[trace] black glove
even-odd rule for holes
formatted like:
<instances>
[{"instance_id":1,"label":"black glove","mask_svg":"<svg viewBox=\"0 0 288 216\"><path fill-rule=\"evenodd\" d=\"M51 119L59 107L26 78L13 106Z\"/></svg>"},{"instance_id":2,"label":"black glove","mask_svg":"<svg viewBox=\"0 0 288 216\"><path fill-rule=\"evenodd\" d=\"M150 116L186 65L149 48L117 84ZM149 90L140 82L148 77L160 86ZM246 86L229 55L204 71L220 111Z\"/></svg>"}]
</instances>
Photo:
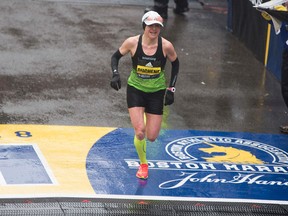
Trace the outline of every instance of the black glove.
<instances>
[{"instance_id":1,"label":"black glove","mask_svg":"<svg viewBox=\"0 0 288 216\"><path fill-rule=\"evenodd\" d=\"M174 92L171 91L167 89L166 91L164 103L165 107L167 105L170 105L174 103Z\"/></svg>"},{"instance_id":2,"label":"black glove","mask_svg":"<svg viewBox=\"0 0 288 216\"><path fill-rule=\"evenodd\" d=\"M118 91L120 88L121 90L121 82L119 73L113 73L113 76L110 83L110 86L114 89Z\"/></svg>"}]
</instances>

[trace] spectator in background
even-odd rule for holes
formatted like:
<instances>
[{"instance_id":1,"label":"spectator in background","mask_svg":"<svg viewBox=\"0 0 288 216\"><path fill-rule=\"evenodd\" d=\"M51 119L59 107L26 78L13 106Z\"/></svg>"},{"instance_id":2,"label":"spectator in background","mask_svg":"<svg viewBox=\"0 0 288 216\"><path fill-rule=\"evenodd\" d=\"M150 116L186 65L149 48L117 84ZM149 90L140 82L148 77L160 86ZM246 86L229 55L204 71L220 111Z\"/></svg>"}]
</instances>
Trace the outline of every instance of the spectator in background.
<instances>
[{"instance_id":1,"label":"spectator in background","mask_svg":"<svg viewBox=\"0 0 288 216\"><path fill-rule=\"evenodd\" d=\"M288 109L288 21L286 20L281 20L282 22L280 30L280 36L283 43L282 63L281 68L281 90L284 101ZM288 11L288 2L287 2L282 5L275 6L274 9L280 11ZM267 12L263 11L261 14L270 24L272 23L271 18L271 17ZM280 132L288 134L288 122L287 125L280 126Z\"/></svg>"},{"instance_id":2,"label":"spectator in background","mask_svg":"<svg viewBox=\"0 0 288 216\"><path fill-rule=\"evenodd\" d=\"M169 0L154 0L154 6L151 8L147 8L145 11L145 13L151 10L154 11L158 12L163 19L167 19L168 17L168 6ZM174 0L175 4L174 13L177 14L181 15L186 12L189 11L188 2L188 0Z\"/></svg>"}]
</instances>

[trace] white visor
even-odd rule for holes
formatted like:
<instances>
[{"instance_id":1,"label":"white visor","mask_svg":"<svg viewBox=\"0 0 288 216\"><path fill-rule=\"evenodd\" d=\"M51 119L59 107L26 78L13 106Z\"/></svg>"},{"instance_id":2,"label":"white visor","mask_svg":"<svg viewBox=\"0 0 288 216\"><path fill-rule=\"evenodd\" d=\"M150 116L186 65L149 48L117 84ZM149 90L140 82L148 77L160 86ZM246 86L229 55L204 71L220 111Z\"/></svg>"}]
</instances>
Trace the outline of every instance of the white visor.
<instances>
[{"instance_id":1,"label":"white visor","mask_svg":"<svg viewBox=\"0 0 288 216\"><path fill-rule=\"evenodd\" d=\"M153 11L148 11L150 12L145 13L142 18L142 23L143 21L146 25L150 26L148 25L158 24L163 27L164 27L163 23L163 19L162 18L157 12Z\"/></svg>"}]
</instances>

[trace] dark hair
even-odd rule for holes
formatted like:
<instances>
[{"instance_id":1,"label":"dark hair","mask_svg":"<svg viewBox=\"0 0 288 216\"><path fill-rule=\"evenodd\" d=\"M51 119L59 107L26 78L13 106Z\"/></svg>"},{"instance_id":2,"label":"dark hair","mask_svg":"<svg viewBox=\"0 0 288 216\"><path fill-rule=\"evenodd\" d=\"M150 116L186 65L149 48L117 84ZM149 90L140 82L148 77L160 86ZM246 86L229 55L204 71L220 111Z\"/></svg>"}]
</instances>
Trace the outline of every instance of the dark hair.
<instances>
[{"instance_id":1,"label":"dark hair","mask_svg":"<svg viewBox=\"0 0 288 216\"><path fill-rule=\"evenodd\" d=\"M144 30L145 30L146 25L145 22L142 22L143 31Z\"/></svg>"}]
</instances>

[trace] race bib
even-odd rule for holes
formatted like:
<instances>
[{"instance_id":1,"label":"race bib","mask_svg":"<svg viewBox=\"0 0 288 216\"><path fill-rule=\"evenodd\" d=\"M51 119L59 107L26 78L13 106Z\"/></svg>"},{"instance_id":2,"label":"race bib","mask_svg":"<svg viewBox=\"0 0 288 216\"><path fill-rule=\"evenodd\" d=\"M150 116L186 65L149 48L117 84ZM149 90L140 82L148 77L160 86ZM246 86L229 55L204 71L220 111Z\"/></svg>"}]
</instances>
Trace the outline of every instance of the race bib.
<instances>
[{"instance_id":1,"label":"race bib","mask_svg":"<svg viewBox=\"0 0 288 216\"><path fill-rule=\"evenodd\" d=\"M138 77L140 77L144 79L151 79L158 78L160 74L161 70L161 67L155 67L147 66L147 65L145 66L137 65L137 69L136 70Z\"/></svg>"}]
</instances>

